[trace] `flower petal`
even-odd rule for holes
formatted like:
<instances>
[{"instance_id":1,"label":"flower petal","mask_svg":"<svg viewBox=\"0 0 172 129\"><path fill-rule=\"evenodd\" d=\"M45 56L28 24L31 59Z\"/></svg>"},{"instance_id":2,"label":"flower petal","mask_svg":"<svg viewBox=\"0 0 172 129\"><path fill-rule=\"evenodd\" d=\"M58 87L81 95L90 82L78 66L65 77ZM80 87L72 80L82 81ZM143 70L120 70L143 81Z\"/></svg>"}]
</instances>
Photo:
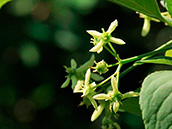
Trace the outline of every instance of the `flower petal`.
<instances>
[{"instance_id":1,"label":"flower petal","mask_svg":"<svg viewBox=\"0 0 172 129\"><path fill-rule=\"evenodd\" d=\"M85 86L88 86L91 74L91 72L90 68L89 68L86 73L85 76Z\"/></svg>"},{"instance_id":2,"label":"flower petal","mask_svg":"<svg viewBox=\"0 0 172 129\"><path fill-rule=\"evenodd\" d=\"M118 21L116 20L112 22L109 27L107 31L109 34L110 35L115 29L118 25Z\"/></svg>"},{"instance_id":3,"label":"flower petal","mask_svg":"<svg viewBox=\"0 0 172 129\"><path fill-rule=\"evenodd\" d=\"M73 92L74 93L82 93L82 90L81 90L84 83L84 81L82 80L78 80Z\"/></svg>"},{"instance_id":4,"label":"flower petal","mask_svg":"<svg viewBox=\"0 0 172 129\"><path fill-rule=\"evenodd\" d=\"M92 36L97 38L101 36L103 34L99 32L94 30L87 30L86 32L90 34Z\"/></svg>"},{"instance_id":5,"label":"flower petal","mask_svg":"<svg viewBox=\"0 0 172 129\"><path fill-rule=\"evenodd\" d=\"M104 108L104 104L100 104L97 109L97 110L94 111L91 117L91 120L92 122L96 120L101 114Z\"/></svg>"},{"instance_id":6,"label":"flower petal","mask_svg":"<svg viewBox=\"0 0 172 129\"><path fill-rule=\"evenodd\" d=\"M103 47L101 47L97 52L98 54L103 51Z\"/></svg>"},{"instance_id":7,"label":"flower petal","mask_svg":"<svg viewBox=\"0 0 172 129\"><path fill-rule=\"evenodd\" d=\"M100 50L104 49L102 48L104 43L103 39L102 41L101 39L100 42L88 51L93 52L102 52Z\"/></svg>"},{"instance_id":8,"label":"flower petal","mask_svg":"<svg viewBox=\"0 0 172 129\"><path fill-rule=\"evenodd\" d=\"M126 98L134 97L138 97L140 95L138 94L140 93L131 91L129 92L128 92L122 95L122 99L121 97L122 100Z\"/></svg>"},{"instance_id":9,"label":"flower petal","mask_svg":"<svg viewBox=\"0 0 172 129\"><path fill-rule=\"evenodd\" d=\"M90 92L90 87L89 86L85 86L83 90L83 94L82 97L87 96Z\"/></svg>"},{"instance_id":10,"label":"flower petal","mask_svg":"<svg viewBox=\"0 0 172 129\"><path fill-rule=\"evenodd\" d=\"M115 77L113 76L112 75L111 82L111 83L113 91L114 94L118 94L119 91L118 90L117 81Z\"/></svg>"},{"instance_id":11,"label":"flower petal","mask_svg":"<svg viewBox=\"0 0 172 129\"><path fill-rule=\"evenodd\" d=\"M101 94L98 94L92 97L95 99L98 100L110 100L111 99L109 95L103 93L99 93Z\"/></svg>"},{"instance_id":12,"label":"flower petal","mask_svg":"<svg viewBox=\"0 0 172 129\"><path fill-rule=\"evenodd\" d=\"M110 42L120 45L124 45L126 43L121 39L113 37L110 37L109 41L110 39Z\"/></svg>"}]
</instances>

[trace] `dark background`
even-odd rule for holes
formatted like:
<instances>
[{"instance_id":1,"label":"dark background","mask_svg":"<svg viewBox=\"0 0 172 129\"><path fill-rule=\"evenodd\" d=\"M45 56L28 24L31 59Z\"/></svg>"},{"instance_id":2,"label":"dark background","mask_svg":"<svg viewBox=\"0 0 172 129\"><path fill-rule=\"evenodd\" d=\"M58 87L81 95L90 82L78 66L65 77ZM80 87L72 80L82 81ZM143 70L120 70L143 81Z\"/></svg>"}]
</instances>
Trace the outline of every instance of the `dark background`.
<instances>
[{"instance_id":1,"label":"dark background","mask_svg":"<svg viewBox=\"0 0 172 129\"><path fill-rule=\"evenodd\" d=\"M101 125L102 115L96 122L90 122L91 115L94 109L91 107L87 110L85 106L80 107L76 106L81 102L80 94L73 94L71 88L60 89L61 84L65 81L66 74L63 65L70 66L70 59L73 58L77 61L78 65L81 65L89 59L91 55L88 51L93 45L89 43L91 36L85 32L91 29L101 31L102 26L106 30L112 21L118 19L119 25L113 33L114 37L118 37L122 39L127 43L123 46L114 45L121 58L126 58L147 52L152 50L169 40L171 37L172 29L166 26L162 23L156 23L152 22L151 26L151 30L147 37L144 38L140 35L143 23L143 19L139 18L138 14L135 12L123 7L117 5L105 0L14 0L3 6L0 12L0 129L95 129L95 128L99 129ZM120 80L120 91L124 93L131 90L134 90L141 86L142 81L147 75L156 70L167 69L171 69L171 67L166 67L159 65L145 65L137 68ZM118 122L121 125L122 129L140 129L144 127L140 117L127 113L121 113ZM113 57L104 50L100 55L96 55L96 61L105 60L108 64L113 63ZM125 65L122 70L128 67L130 65ZM116 68L111 68L112 72Z\"/></svg>"}]
</instances>

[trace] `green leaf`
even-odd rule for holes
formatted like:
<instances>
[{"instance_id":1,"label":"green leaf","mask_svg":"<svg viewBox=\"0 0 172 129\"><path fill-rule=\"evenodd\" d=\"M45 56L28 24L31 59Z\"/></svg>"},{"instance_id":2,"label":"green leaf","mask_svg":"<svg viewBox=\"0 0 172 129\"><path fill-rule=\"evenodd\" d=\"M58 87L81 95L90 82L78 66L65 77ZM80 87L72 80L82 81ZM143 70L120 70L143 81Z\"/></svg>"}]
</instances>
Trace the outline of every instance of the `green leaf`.
<instances>
[{"instance_id":1,"label":"green leaf","mask_svg":"<svg viewBox=\"0 0 172 129\"><path fill-rule=\"evenodd\" d=\"M94 64L95 57L96 56L92 55L89 61L88 61L82 65L78 68L76 70L77 72L81 72L85 71Z\"/></svg>"},{"instance_id":2,"label":"green leaf","mask_svg":"<svg viewBox=\"0 0 172 129\"><path fill-rule=\"evenodd\" d=\"M95 73L92 73L91 76L92 79L96 81L101 81L105 78Z\"/></svg>"},{"instance_id":3,"label":"green leaf","mask_svg":"<svg viewBox=\"0 0 172 129\"><path fill-rule=\"evenodd\" d=\"M144 60L137 61L136 64L139 63L150 63L159 64L172 65L172 57L161 56L157 56L159 57L156 57Z\"/></svg>"},{"instance_id":4,"label":"green leaf","mask_svg":"<svg viewBox=\"0 0 172 129\"><path fill-rule=\"evenodd\" d=\"M77 78L73 75L72 77L71 75L72 87L71 85L72 89L74 89L76 84L77 84Z\"/></svg>"},{"instance_id":5,"label":"green leaf","mask_svg":"<svg viewBox=\"0 0 172 129\"><path fill-rule=\"evenodd\" d=\"M65 88L69 85L70 81L70 78L68 76L67 78L63 84L62 84L61 88Z\"/></svg>"},{"instance_id":6,"label":"green leaf","mask_svg":"<svg viewBox=\"0 0 172 129\"><path fill-rule=\"evenodd\" d=\"M158 19L164 22L165 22L171 26L172 26L172 20L164 16L161 16L161 13L160 13L158 5L156 0L109 0L117 4L124 6L137 12L142 13L151 17L157 18Z\"/></svg>"},{"instance_id":7,"label":"green leaf","mask_svg":"<svg viewBox=\"0 0 172 129\"><path fill-rule=\"evenodd\" d=\"M73 69L77 68L77 64L75 60L73 59L71 59L71 68L75 68Z\"/></svg>"},{"instance_id":8,"label":"green leaf","mask_svg":"<svg viewBox=\"0 0 172 129\"><path fill-rule=\"evenodd\" d=\"M166 0L168 11L172 17L172 1L170 0Z\"/></svg>"},{"instance_id":9,"label":"green leaf","mask_svg":"<svg viewBox=\"0 0 172 129\"><path fill-rule=\"evenodd\" d=\"M140 94L140 99L139 101L142 112L142 117L144 121L145 127L145 129L172 129L172 103L171 105L172 99L172 71L168 70L164 71L161 71L155 72L147 76L144 80L142 84L142 86Z\"/></svg>"},{"instance_id":10,"label":"green leaf","mask_svg":"<svg viewBox=\"0 0 172 129\"><path fill-rule=\"evenodd\" d=\"M2 8L2 6L6 4L8 2L13 0L0 0L0 8Z\"/></svg>"},{"instance_id":11,"label":"green leaf","mask_svg":"<svg viewBox=\"0 0 172 129\"><path fill-rule=\"evenodd\" d=\"M122 102L122 106L121 104L120 109L124 110L130 113L134 114L138 116L141 116L141 112L139 104L139 97L135 97L133 98L129 98L123 101Z\"/></svg>"},{"instance_id":12,"label":"green leaf","mask_svg":"<svg viewBox=\"0 0 172 129\"><path fill-rule=\"evenodd\" d=\"M165 53L165 56L170 57L172 57L172 49L169 49L171 50L167 50Z\"/></svg>"}]
</instances>

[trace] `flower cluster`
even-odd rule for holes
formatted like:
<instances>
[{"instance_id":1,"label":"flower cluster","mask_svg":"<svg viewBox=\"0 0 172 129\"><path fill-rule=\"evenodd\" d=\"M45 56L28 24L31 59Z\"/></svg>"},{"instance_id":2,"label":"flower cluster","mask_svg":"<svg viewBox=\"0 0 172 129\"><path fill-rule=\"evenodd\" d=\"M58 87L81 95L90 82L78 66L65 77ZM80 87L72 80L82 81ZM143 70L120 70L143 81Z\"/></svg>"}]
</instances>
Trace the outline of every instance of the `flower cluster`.
<instances>
[{"instance_id":1,"label":"flower cluster","mask_svg":"<svg viewBox=\"0 0 172 129\"><path fill-rule=\"evenodd\" d=\"M73 92L76 93L82 93L82 96L80 97L87 97L90 101L95 109L95 110L92 115L91 120L92 121L96 120L101 114L105 107L105 103L101 101L99 106L97 106L97 102L94 100L104 100L109 102L109 109L112 113L112 110L115 114L118 111L120 106L121 100L123 100L130 97L135 97L139 96L139 93L137 92L128 92L124 94L123 94L120 92L119 92L116 78L113 75L111 78L111 82L112 90L109 90L107 94L104 93L96 94L95 89L96 91L96 83L94 82L90 83L91 71L91 69L88 69L85 75L85 80L78 80L77 85L75 87Z\"/></svg>"},{"instance_id":2,"label":"flower cluster","mask_svg":"<svg viewBox=\"0 0 172 129\"><path fill-rule=\"evenodd\" d=\"M65 81L61 87L63 88L67 86L70 82L70 80L72 81L72 85L73 93L82 93L81 97L83 98L83 102L79 105L84 104L88 106L92 104L95 109L91 117L91 121L95 121L101 114L104 110L104 109L108 110L109 113L114 116L119 110L123 100L130 97L135 97L139 96L139 92L133 92L133 91L122 94L118 89L119 80L119 76L120 70L122 66L121 60L115 50L111 44L111 42L120 45L126 44L125 43L122 39L116 38L111 35L118 25L118 20L114 20L110 25L107 31L105 31L102 27L102 33L99 32L94 30L88 30L87 32L91 35L93 36L91 43L93 43L94 47L89 50L91 52L95 52L100 53L103 49L104 46L115 58L118 62L114 64L110 65L109 65L103 60L97 63L95 59L94 55L83 65L78 68L77 67L77 63L72 58L71 63L71 67L66 67L65 65L66 72L68 73L66 81ZM111 129L114 127L120 129L120 126L115 122L105 115L103 124L104 123L102 127L104 129ZM107 72L109 67L116 66L114 65L118 65L116 72L105 80L104 79L101 75ZM111 85L108 86L110 87L104 87L104 84L110 80ZM93 72L97 72L100 74L92 73L91 74L91 69L93 69ZM95 81L103 81L98 84L97 85ZM111 49L111 51L106 45L107 42L108 44ZM145 19L150 20L148 17L144 17ZM93 66L94 62L96 66Z\"/></svg>"},{"instance_id":3,"label":"flower cluster","mask_svg":"<svg viewBox=\"0 0 172 129\"><path fill-rule=\"evenodd\" d=\"M103 45L110 42L120 45L124 45L126 43L123 40L118 38L112 37L111 33L115 30L118 25L118 21L116 20L112 22L109 27L107 31L104 30L104 28L102 28L102 33L99 32L94 30L87 30L88 33L92 36L94 37L90 39L93 40L90 42L94 44L94 47L89 50L91 52L95 52L100 53L103 49Z\"/></svg>"},{"instance_id":4,"label":"flower cluster","mask_svg":"<svg viewBox=\"0 0 172 129\"><path fill-rule=\"evenodd\" d=\"M109 109L111 112L113 108L113 112L116 113L119 109L121 101L127 98L133 97L137 97L140 95L138 94L140 93L131 91L124 94L123 94L120 92L119 92L117 84L117 81L115 77L113 75L111 78L111 82L112 90L108 91L108 93L107 94L103 93L98 94L92 97L97 100L102 100L109 101L110 105L109 104ZM102 112L102 109L100 109L100 111L98 112L97 110L97 114L96 116L96 112L94 112L92 117L94 116L94 119L92 118L92 120L94 120L101 114L100 112ZM100 105L101 108L103 108L103 107L104 106Z\"/></svg>"}]
</instances>

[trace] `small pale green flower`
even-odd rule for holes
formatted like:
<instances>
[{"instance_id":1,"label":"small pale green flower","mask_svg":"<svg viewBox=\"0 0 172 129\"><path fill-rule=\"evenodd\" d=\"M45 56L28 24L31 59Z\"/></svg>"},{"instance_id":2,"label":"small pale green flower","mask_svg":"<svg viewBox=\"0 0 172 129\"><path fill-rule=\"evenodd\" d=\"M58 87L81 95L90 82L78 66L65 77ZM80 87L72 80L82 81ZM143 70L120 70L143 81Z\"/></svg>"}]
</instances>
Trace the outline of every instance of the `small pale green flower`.
<instances>
[{"instance_id":1,"label":"small pale green flower","mask_svg":"<svg viewBox=\"0 0 172 129\"><path fill-rule=\"evenodd\" d=\"M109 107L110 111L112 111L112 107L113 107L113 111L116 113L118 110L120 105L119 103L121 100L121 95L122 95L118 90L117 81L115 77L113 76L111 79L112 91L110 90L107 94L103 93L98 94L92 97L97 100L101 100L110 101L110 105Z\"/></svg>"},{"instance_id":2,"label":"small pale green flower","mask_svg":"<svg viewBox=\"0 0 172 129\"><path fill-rule=\"evenodd\" d=\"M86 72L85 77L85 81L81 80L78 80L77 84L74 89L74 93L83 93L81 97L87 97L90 101L95 109L97 110L97 105L96 101L91 97L94 95L94 91L96 88L95 89L96 84L97 83L93 82L91 84L89 83L91 75L91 72L90 67Z\"/></svg>"},{"instance_id":3,"label":"small pale green flower","mask_svg":"<svg viewBox=\"0 0 172 129\"><path fill-rule=\"evenodd\" d=\"M107 94L103 93L98 94L93 96L93 99L100 100L110 101L109 110L112 111L112 108L115 114L119 109L121 101L121 100L132 97L137 97L140 95L138 94L140 93L131 91L124 94L123 94L119 92L116 78L113 75L111 78L111 82L112 90L108 91L108 93Z\"/></svg>"},{"instance_id":4,"label":"small pale green flower","mask_svg":"<svg viewBox=\"0 0 172 129\"><path fill-rule=\"evenodd\" d=\"M97 31L93 30L87 30L87 34L88 32L92 37L93 35L93 39L90 40L92 40L91 43L93 43L95 46L88 51L93 52L95 52L100 53L103 49L103 45L110 42L120 45L124 45L126 43L122 40L111 36L111 33L115 30L118 25L118 21L116 20L112 22L109 27L107 31L105 32L103 28L102 29L103 32L101 33Z\"/></svg>"},{"instance_id":5,"label":"small pale green flower","mask_svg":"<svg viewBox=\"0 0 172 129\"><path fill-rule=\"evenodd\" d=\"M141 36L145 37L149 32L150 30L151 25L151 21L160 22L159 20L148 16L140 13L139 17L142 18L144 18L144 22L141 33Z\"/></svg>"}]
</instances>

